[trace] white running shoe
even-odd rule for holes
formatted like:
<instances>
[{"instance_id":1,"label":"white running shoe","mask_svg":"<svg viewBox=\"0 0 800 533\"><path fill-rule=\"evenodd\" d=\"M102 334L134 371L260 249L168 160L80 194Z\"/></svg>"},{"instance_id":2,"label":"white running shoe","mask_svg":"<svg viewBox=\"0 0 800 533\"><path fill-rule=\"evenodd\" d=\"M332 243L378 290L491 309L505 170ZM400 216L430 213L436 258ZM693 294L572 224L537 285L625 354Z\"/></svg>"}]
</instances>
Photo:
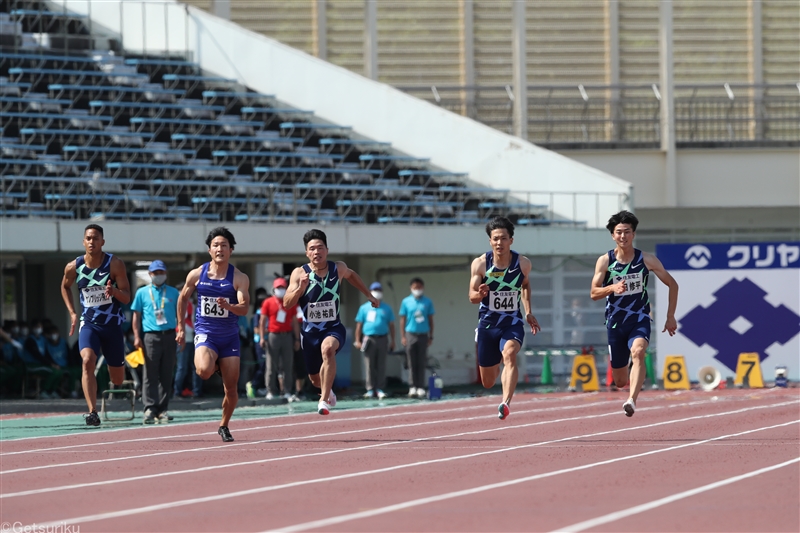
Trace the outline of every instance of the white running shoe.
<instances>
[{"instance_id":1,"label":"white running shoe","mask_svg":"<svg viewBox=\"0 0 800 533\"><path fill-rule=\"evenodd\" d=\"M408 394L408 398L409 396L411 398L416 396L417 394L417 389L414 387L410 387Z\"/></svg>"},{"instance_id":2,"label":"white running shoe","mask_svg":"<svg viewBox=\"0 0 800 533\"><path fill-rule=\"evenodd\" d=\"M380 400L382 400L386 398L387 396L387 394L383 391L380 389L378 389L377 394L377 398Z\"/></svg>"},{"instance_id":3,"label":"white running shoe","mask_svg":"<svg viewBox=\"0 0 800 533\"><path fill-rule=\"evenodd\" d=\"M330 411L332 407L331 405L324 401L319 401L318 406L318 414L322 415L326 415L330 414Z\"/></svg>"},{"instance_id":4,"label":"white running shoe","mask_svg":"<svg viewBox=\"0 0 800 533\"><path fill-rule=\"evenodd\" d=\"M635 411L635 404L633 400L629 398L623 405L623 409L627 417L632 417Z\"/></svg>"},{"instance_id":5,"label":"white running shoe","mask_svg":"<svg viewBox=\"0 0 800 533\"><path fill-rule=\"evenodd\" d=\"M335 407L335 406L337 402L337 398L333 390L331 390L329 396L328 403L331 407Z\"/></svg>"},{"instance_id":6,"label":"white running shoe","mask_svg":"<svg viewBox=\"0 0 800 533\"><path fill-rule=\"evenodd\" d=\"M270 392L267 392L265 398L267 400L272 400L276 397Z\"/></svg>"},{"instance_id":7,"label":"white running shoe","mask_svg":"<svg viewBox=\"0 0 800 533\"><path fill-rule=\"evenodd\" d=\"M416 391L417 397L420 398L425 398L427 397L427 393L425 389L423 388L417 388Z\"/></svg>"}]
</instances>

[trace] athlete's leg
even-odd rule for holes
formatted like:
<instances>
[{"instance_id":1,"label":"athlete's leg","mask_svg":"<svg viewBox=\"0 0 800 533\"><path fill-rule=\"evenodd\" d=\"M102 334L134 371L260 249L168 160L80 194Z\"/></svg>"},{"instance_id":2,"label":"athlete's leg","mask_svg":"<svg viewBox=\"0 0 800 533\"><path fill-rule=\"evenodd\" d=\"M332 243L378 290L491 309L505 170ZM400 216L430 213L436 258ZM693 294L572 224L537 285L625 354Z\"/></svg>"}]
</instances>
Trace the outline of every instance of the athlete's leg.
<instances>
[{"instance_id":1,"label":"athlete's leg","mask_svg":"<svg viewBox=\"0 0 800 533\"><path fill-rule=\"evenodd\" d=\"M95 370L97 359L95 352L92 348L83 348L80 352L82 363L82 374L81 381L84 394L87 405L90 412L96 411L97 383L95 375Z\"/></svg>"},{"instance_id":2,"label":"athlete's leg","mask_svg":"<svg viewBox=\"0 0 800 533\"><path fill-rule=\"evenodd\" d=\"M500 373L500 364L489 367L479 367L480 373L481 382L484 387L488 389L493 387L495 385L497 378Z\"/></svg>"},{"instance_id":3,"label":"athlete's leg","mask_svg":"<svg viewBox=\"0 0 800 533\"><path fill-rule=\"evenodd\" d=\"M630 397L635 403L642 388L646 375L646 371L644 363L645 353L648 346L648 341L641 337L637 337L633 341L631 348L631 355L633 366L630 372Z\"/></svg>"},{"instance_id":4,"label":"athlete's leg","mask_svg":"<svg viewBox=\"0 0 800 533\"><path fill-rule=\"evenodd\" d=\"M515 340L507 340L502 351L504 366L501 378L503 393L503 402L509 405L513 396L518 380L517 354L521 348L521 344Z\"/></svg>"},{"instance_id":5,"label":"athlete's leg","mask_svg":"<svg viewBox=\"0 0 800 533\"><path fill-rule=\"evenodd\" d=\"M120 366L114 366L108 365L108 369L110 378L113 384L118 387L122 385L125 375L125 369L124 365Z\"/></svg>"},{"instance_id":6,"label":"athlete's leg","mask_svg":"<svg viewBox=\"0 0 800 533\"><path fill-rule=\"evenodd\" d=\"M336 354L340 346L339 341L335 336L328 336L323 341L321 346L322 362L319 376L321 395L321 400L328 402L332 388L336 373Z\"/></svg>"},{"instance_id":7,"label":"athlete's leg","mask_svg":"<svg viewBox=\"0 0 800 533\"><path fill-rule=\"evenodd\" d=\"M478 328L476 332L477 353L481 382L486 389L491 388L495 385L497 378L500 374L500 364L503 360L503 355L500 346L501 340L498 328Z\"/></svg>"},{"instance_id":8,"label":"athlete's leg","mask_svg":"<svg viewBox=\"0 0 800 533\"><path fill-rule=\"evenodd\" d=\"M204 380L208 380L215 371L218 358L218 354L213 350L207 346L201 346L196 346L194 361L197 375L201 377Z\"/></svg>"},{"instance_id":9,"label":"athlete's leg","mask_svg":"<svg viewBox=\"0 0 800 533\"><path fill-rule=\"evenodd\" d=\"M626 366L622 368L612 368L612 375L615 385L620 389L624 387L628 384L629 372L628 367Z\"/></svg>"},{"instance_id":10,"label":"athlete's leg","mask_svg":"<svg viewBox=\"0 0 800 533\"><path fill-rule=\"evenodd\" d=\"M227 426L236 407L238 402L238 385L240 369L240 357L232 356L218 359L223 381L225 395L222 404L222 418L219 426Z\"/></svg>"}]
</instances>

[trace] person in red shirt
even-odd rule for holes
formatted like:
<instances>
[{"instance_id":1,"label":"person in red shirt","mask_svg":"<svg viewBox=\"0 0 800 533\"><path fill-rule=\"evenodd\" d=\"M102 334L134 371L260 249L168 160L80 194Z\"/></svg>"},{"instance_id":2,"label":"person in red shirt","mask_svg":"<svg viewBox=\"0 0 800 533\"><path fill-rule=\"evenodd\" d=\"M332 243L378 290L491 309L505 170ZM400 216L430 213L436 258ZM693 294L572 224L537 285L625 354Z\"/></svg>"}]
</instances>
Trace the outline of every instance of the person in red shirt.
<instances>
[{"instance_id":1,"label":"person in red shirt","mask_svg":"<svg viewBox=\"0 0 800 533\"><path fill-rule=\"evenodd\" d=\"M261 307L260 330L260 343L267 353L267 381L268 387L267 400L280 395L290 401L291 393L293 362L294 351L300 348L300 327L296 319L297 309L296 305L286 310L283 304L283 300L288 284L285 278L279 277L273 281L273 296L265 299ZM280 392L274 385L279 384Z\"/></svg>"}]
</instances>

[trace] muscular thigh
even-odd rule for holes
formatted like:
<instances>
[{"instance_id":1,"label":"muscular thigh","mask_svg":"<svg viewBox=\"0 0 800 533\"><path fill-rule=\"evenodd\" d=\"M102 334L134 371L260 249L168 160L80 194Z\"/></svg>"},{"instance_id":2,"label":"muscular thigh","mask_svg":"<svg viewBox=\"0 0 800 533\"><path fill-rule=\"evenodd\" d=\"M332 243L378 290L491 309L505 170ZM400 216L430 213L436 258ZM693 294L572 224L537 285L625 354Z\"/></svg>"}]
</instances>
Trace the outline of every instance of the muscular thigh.
<instances>
[{"instance_id":1,"label":"muscular thigh","mask_svg":"<svg viewBox=\"0 0 800 533\"><path fill-rule=\"evenodd\" d=\"M197 346L195 349L194 359L196 368L208 368L213 367L218 358L218 354L210 346Z\"/></svg>"}]
</instances>

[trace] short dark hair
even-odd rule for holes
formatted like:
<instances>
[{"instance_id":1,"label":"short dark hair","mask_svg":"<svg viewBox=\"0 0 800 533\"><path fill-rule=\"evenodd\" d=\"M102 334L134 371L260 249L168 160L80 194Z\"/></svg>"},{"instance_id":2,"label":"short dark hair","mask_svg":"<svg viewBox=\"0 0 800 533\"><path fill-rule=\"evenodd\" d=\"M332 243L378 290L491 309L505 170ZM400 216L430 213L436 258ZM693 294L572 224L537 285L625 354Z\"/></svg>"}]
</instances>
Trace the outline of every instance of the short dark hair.
<instances>
[{"instance_id":1,"label":"short dark hair","mask_svg":"<svg viewBox=\"0 0 800 533\"><path fill-rule=\"evenodd\" d=\"M496 216L487 223L485 228L487 235L491 237L492 231L498 229L505 229L508 233L509 237L513 237L514 233L514 225L508 218L500 216Z\"/></svg>"},{"instance_id":2,"label":"short dark hair","mask_svg":"<svg viewBox=\"0 0 800 533\"><path fill-rule=\"evenodd\" d=\"M221 236L227 239L229 243L231 250L233 250L235 246L236 242L234 237L232 233L225 227L221 227L213 228L208 235L206 241L206 245L210 248L211 243L215 237Z\"/></svg>"},{"instance_id":3,"label":"short dark hair","mask_svg":"<svg viewBox=\"0 0 800 533\"><path fill-rule=\"evenodd\" d=\"M622 224L629 224L635 233L639 222L636 216L629 211L623 210L611 216L606 227L612 235L617 225Z\"/></svg>"},{"instance_id":4,"label":"short dark hair","mask_svg":"<svg viewBox=\"0 0 800 533\"><path fill-rule=\"evenodd\" d=\"M304 248L307 248L309 242L316 239L321 240L327 249L327 239L326 234L322 231L318 229L311 229L304 234L303 239L304 244Z\"/></svg>"},{"instance_id":5,"label":"short dark hair","mask_svg":"<svg viewBox=\"0 0 800 533\"><path fill-rule=\"evenodd\" d=\"M102 227L100 225L91 223L93 224L90 224L85 227L84 234L89 230L92 229L98 231L103 239L104 237L104 231Z\"/></svg>"},{"instance_id":6,"label":"short dark hair","mask_svg":"<svg viewBox=\"0 0 800 533\"><path fill-rule=\"evenodd\" d=\"M421 278L417 277L413 277L415 278L412 278L409 285L412 285L416 283L420 284L424 286L424 282Z\"/></svg>"}]
</instances>

